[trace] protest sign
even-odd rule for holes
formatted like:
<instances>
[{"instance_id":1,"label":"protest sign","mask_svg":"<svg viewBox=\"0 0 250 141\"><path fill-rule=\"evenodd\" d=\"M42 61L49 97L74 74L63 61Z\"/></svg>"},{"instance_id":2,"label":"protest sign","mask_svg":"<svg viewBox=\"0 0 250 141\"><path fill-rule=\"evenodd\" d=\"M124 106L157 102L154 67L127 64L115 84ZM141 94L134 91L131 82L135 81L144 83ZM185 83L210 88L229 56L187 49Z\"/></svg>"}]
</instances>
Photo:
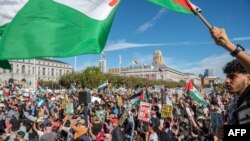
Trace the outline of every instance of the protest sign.
<instances>
[{"instance_id":1,"label":"protest sign","mask_svg":"<svg viewBox=\"0 0 250 141\"><path fill-rule=\"evenodd\" d=\"M67 103L68 103L66 99L64 98L61 102L62 108L66 108Z\"/></svg>"},{"instance_id":2,"label":"protest sign","mask_svg":"<svg viewBox=\"0 0 250 141\"><path fill-rule=\"evenodd\" d=\"M172 117L172 106L165 104L163 104L161 113L161 117L162 119L165 118Z\"/></svg>"},{"instance_id":3,"label":"protest sign","mask_svg":"<svg viewBox=\"0 0 250 141\"><path fill-rule=\"evenodd\" d=\"M74 110L73 103L67 103L66 106L66 113L69 114L74 114Z\"/></svg>"},{"instance_id":4,"label":"protest sign","mask_svg":"<svg viewBox=\"0 0 250 141\"><path fill-rule=\"evenodd\" d=\"M151 104L143 102L141 102L140 105L138 117L138 119L145 122L149 122L150 118L151 106Z\"/></svg>"}]
</instances>

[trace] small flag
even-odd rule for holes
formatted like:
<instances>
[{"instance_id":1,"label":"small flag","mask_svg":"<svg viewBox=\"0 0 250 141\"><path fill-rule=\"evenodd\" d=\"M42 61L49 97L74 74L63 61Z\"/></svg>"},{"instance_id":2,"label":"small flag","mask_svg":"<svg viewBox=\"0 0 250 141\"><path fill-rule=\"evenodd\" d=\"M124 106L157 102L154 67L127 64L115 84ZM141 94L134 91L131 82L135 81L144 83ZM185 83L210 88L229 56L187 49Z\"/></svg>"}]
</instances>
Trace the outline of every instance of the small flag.
<instances>
[{"instance_id":1,"label":"small flag","mask_svg":"<svg viewBox=\"0 0 250 141\"><path fill-rule=\"evenodd\" d=\"M133 104L138 105L139 104L140 100L144 100L144 93L142 89L140 89L136 91L134 95L128 98L130 100L130 104L135 105Z\"/></svg>"},{"instance_id":2,"label":"small flag","mask_svg":"<svg viewBox=\"0 0 250 141\"><path fill-rule=\"evenodd\" d=\"M37 91L41 92L45 92L45 91L42 87L38 81L37 84Z\"/></svg>"},{"instance_id":3,"label":"small flag","mask_svg":"<svg viewBox=\"0 0 250 141\"><path fill-rule=\"evenodd\" d=\"M151 65L151 69L154 69L154 66Z\"/></svg>"},{"instance_id":4,"label":"small flag","mask_svg":"<svg viewBox=\"0 0 250 141\"><path fill-rule=\"evenodd\" d=\"M188 95L194 100L203 105L203 106L207 106L208 104L204 99L204 98L201 94L195 87L192 80L190 80L187 84L185 88L184 89L184 90L187 94Z\"/></svg>"},{"instance_id":5,"label":"small flag","mask_svg":"<svg viewBox=\"0 0 250 141\"><path fill-rule=\"evenodd\" d=\"M103 51L101 54L101 60L106 60L106 57Z\"/></svg>"},{"instance_id":6,"label":"small flag","mask_svg":"<svg viewBox=\"0 0 250 141\"><path fill-rule=\"evenodd\" d=\"M155 4L171 10L182 13L189 14L193 14L194 16L194 10L200 12L201 10L201 9L193 4L188 0L148 0L151 2Z\"/></svg>"},{"instance_id":7,"label":"small flag","mask_svg":"<svg viewBox=\"0 0 250 141\"><path fill-rule=\"evenodd\" d=\"M135 59L132 61L132 64L139 64L139 61Z\"/></svg>"},{"instance_id":8,"label":"small flag","mask_svg":"<svg viewBox=\"0 0 250 141\"><path fill-rule=\"evenodd\" d=\"M146 68L147 66L147 64L143 63L143 68Z\"/></svg>"},{"instance_id":9,"label":"small flag","mask_svg":"<svg viewBox=\"0 0 250 141\"><path fill-rule=\"evenodd\" d=\"M104 89L108 87L108 81L106 81L104 82L98 86L99 91L100 89Z\"/></svg>"}]
</instances>

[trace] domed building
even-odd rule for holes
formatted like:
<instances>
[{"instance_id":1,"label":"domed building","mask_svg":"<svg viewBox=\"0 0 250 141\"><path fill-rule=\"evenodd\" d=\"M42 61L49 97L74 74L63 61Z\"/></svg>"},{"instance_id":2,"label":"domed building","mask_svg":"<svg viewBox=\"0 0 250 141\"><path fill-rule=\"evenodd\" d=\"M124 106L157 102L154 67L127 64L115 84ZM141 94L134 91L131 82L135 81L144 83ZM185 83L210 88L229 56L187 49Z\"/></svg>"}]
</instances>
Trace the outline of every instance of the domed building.
<instances>
[{"instance_id":1,"label":"domed building","mask_svg":"<svg viewBox=\"0 0 250 141\"><path fill-rule=\"evenodd\" d=\"M161 51L160 50L156 50L154 53L152 60L152 65L147 65L138 63L138 64L132 66L120 68L110 68L108 72L109 73L118 75L123 76L132 76L145 78L151 80L158 80L173 81L178 82L182 80L185 81L189 81L187 80L193 79L194 83L199 86L201 83L201 81L199 77L191 73L185 73L180 71L166 66L163 61L163 55Z\"/></svg>"}]
</instances>

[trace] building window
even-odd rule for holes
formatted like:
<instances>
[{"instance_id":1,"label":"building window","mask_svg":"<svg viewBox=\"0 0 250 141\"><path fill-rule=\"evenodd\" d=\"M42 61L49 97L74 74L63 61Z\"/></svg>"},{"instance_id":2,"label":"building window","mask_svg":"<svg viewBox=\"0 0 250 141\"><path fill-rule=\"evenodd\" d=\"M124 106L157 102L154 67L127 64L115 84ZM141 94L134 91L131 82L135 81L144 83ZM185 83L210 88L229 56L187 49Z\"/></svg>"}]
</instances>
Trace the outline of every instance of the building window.
<instances>
[{"instance_id":1,"label":"building window","mask_svg":"<svg viewBox=\"0 0 250 141\"><path fill-rule=\"evenodd\" d=\"M45 68L43 68L43 70L42 74L45 75Z\"/></svg>"},{"instance_id":2,"label":"building window","mask_svg":"<svg viewBox=\"0 0 250 141\"><path fill-rule=\"evenodd\" d=\"M10 72L13 72L13 64L10 64L11 66Z\"/></svg>"},{"instance_id":3,"label":"building window","mask_svg":"<svg viewBox=\"0 0 250 141\"><path fill-rule=\"evenodd\" d=\"M3 69L3 73L6 73L6 69Z\"/></svg>"},{"instance_id":4,"label":"building window","mask_svg":"<svg viewBox=\"0 0 250 141\"><path fill-rule=\"evenodd\" d=\"M59 76L63 75L62 74L62 70L60 68L59 72Z\"/></svg>"},{"instance_id":5,"label":"building window","mask_svg":"<svg viewBox=\"0 0 250 141\"><path fill-rule=\"evenodd\" d=\"M52 71L52 76L54 76L54 69L50 70Z\"/></svg>"},{"instance_id":6,"label":"building window","mask_svg":"<svg viewBox=\"0 0 250 141\"><path fill-rule=\"evenodd\" d=\"M32 72L33 76L34 74L35 70L34 72L34 67L32 67Z\"/></svg>"},{"instance_id":7,"label":"building window","mask_svg":"<svg viewBox=\"0 0 250 141\"><path fill-rule=\"evenodd\" d=\"M17 63L16 72L17 73L19 73L19 65Z\"/></svg>"},{"instance_id":8,"label":"building window","mask_svg":"<svg viewBox=\"0 0 250 141\"><path fill-rule=\"evenodd\" d=\"M25 65L22 65L21 69L21 73L24 74L25 74Z\"/></svg>"}]
</instances>

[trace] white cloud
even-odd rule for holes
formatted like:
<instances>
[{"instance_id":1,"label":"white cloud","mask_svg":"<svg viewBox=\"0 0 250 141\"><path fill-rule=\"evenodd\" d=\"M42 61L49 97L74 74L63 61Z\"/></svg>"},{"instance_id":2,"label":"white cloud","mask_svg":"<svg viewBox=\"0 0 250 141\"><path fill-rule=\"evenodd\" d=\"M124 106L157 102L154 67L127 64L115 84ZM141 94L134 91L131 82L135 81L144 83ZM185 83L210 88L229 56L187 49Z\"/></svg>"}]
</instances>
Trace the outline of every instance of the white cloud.
<instances>
[{"instance_id":1,"label":"white cloud","mask_svg":"<svg viewBox=\"0 0 250 141\"><path fill-rule=\"evenodd\" d=\"M155 25L157 20L159 20L161 17L166 11L166 10L162 8L154 17L140 26L139 27L137 30L138 33L143 33L144 32Z\"/></svg>"},{"instance_id":2,"label":"white cloud","mask_svg":"<svg viewBox=\"0 0 250 141\"><path fill-rule=\"evenodd\" d=\"M138 43L128 42L124 39L120 40L110 41L107 43L107 45L104 50L105 51L111 51L122 50L131 48L148 47L163 46L165 47L170 46L180 46L197 45L206 45L213 44L215 45L214 41L208 41L198 42L188 41L164 43L153 44L149 43ZM236 37L231 39L231 41L250 41L250 37L246 36L247 37Z\"/></svg>"},{"instance_id":3,"label":"white cloud","mask_svg":"<svg viewBox=\"0 0 250 141\"><path fill-rule=\"evenodd\" d=\"M222 69L225 65L225 64L233 59L228 53L224 53L226 54L216 55L210 56L205 58L200 61L196 62L184 62L176 61L179 59L173 58L167 58L169 64L165 64L170 67L178 70L184 72L188 72L193 73L197 75L202 74L204 73L205 69L212 69L215 76L222 77L220 78L225 78L225 76L223 73Z\"/></svg>"},{"instance_id":4,"label":"white cloud","mask_svg":"<svg viewBox=\"0 0 250 141\"><path fill-rule=\"evenodd\" d=\"M233 41L245 41L250 40L250 37L246 36L247 37L237 37L230 39Z\"/></svg>"},{"instance_id":5,"label":"white cloud","mask_svg":"<svg viewBox=\"0 0 250 141\"><path fill-rule=\"evenodd\" d=\"M127 42L126 40L119 40L115 41L109 42L104 50L105 51L110 51L121 50L131 48L145 47L149 46L153 47L154 46L163 46L163 44L156 44L138 43Z\"/></svg>"}]
</instances>

